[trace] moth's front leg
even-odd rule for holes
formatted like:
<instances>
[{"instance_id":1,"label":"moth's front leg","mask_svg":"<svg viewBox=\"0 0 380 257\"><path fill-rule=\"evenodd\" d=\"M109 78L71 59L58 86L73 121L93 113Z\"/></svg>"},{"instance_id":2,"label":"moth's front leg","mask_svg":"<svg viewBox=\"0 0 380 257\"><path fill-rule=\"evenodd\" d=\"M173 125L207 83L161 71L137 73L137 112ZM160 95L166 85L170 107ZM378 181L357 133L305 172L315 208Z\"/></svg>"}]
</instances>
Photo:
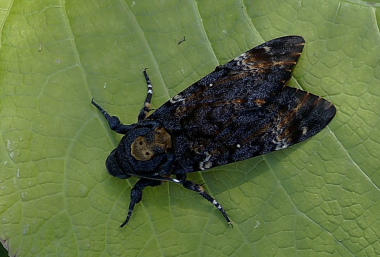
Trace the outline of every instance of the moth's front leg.
<instances>
[{"instance_id":1,"label":"moth's front leg","mask_svg":"<svg viewBox=\"0 0 380 257\"><path fill-rule=\"evenodd\" d=\"M125 134L130 130L131 126L122 124L117 116L112 116L108 114L105 110L92 99L91 103L99 110L101 111L101 112L107 120L108 123L111 129L112 130L116 132L121 134Z\"/></svg>"},{"instance_id":2,"label":"moth's front leg","mask_svg":"<svg viewBox=\"0 0 380 257\"><path fill-rule=\"evenodd\" d=\"M140 202L142 199L143 191L146 187L150 186L153 187L161 185L162 181L156 180L144 179L140 179L131 190L131 202L130 202L128 214L126 219L120 226L120 227L124 227L129 221L131 217L136 204Z\"/></svg>"}]
</instances>

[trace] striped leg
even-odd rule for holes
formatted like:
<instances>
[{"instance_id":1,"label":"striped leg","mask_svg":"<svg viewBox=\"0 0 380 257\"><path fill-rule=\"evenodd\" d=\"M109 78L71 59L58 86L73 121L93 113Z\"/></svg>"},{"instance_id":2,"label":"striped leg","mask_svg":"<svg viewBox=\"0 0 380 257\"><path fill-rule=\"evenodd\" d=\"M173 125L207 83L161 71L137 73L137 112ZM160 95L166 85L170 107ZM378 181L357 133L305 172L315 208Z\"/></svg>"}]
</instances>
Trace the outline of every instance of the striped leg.
<instances>
[{"instance_id":1,"label":"striped leg","mask_svg":"<svg viewBox=\"0 0 380 257\"><path fill-rule=\"evenodd\" d=\"M187 189L194 191L198 193L204 198L208 201L212 203L222 214L226 220L229 226L233 227L233 223L224 209L215 199L206 192L202 186L191 181L186 180L186 177L183 177L181 180L182 185Z\"/></svg>"},{"instance_id":2,"label":"striped leg","mask_svg":"<svg viewBox=\"0 0 380 257\"><path fill-rule=\"evenodd\" d=\"M151 110L151 102L153 94L153 88L147 72L146 73L147 68L146 67L143 71L144 76L148 87L147 96L145 101L144 106L141 110L138 117L138 121L141 121L145 119L148 115Z\"/></svg>"}]
</instances>

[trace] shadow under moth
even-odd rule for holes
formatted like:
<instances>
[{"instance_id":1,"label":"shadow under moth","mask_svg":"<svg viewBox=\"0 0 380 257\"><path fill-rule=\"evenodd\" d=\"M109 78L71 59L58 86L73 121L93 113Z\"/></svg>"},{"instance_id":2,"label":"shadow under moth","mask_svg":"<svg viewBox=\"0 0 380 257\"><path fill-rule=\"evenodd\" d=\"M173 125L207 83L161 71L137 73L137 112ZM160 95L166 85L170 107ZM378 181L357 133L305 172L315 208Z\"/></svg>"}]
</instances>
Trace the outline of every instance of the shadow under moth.
<instances>
[{"instance_id":1,"label":"shadow under moth","mask_svg":"<svg viewBox=\"0 0 380 257\"><path fill-rule=\"evenodd\" d=\"M145 68L143 72L147 83L148 91L144 106L138 116L138 122L130 125L123 125L118 117L110 115L92 99L92 104L100 110L107 120L111 129L116 132L124 135L117 148L113 150L106 160L107 171L113 176L123 179L127 179L132 176L140 178L131 191L131 199L127 219L121 224L121 228L129 222L136 204L141 201L144 188L158 186L167 181L180 184L187 189L194 191L213 204L225 218L228 224L232 225L231 220L223 207L198 184L187 179L187 173L208 169L286 148L307 139L321 131L334 117L336 110L332 103L318 96L286 85L301 54L305 41L301 36L286 36L269 41L246 52L224 65L220 65L212 72L169 100L150 115L153 89Z\"/></svg>"}]
</instances>

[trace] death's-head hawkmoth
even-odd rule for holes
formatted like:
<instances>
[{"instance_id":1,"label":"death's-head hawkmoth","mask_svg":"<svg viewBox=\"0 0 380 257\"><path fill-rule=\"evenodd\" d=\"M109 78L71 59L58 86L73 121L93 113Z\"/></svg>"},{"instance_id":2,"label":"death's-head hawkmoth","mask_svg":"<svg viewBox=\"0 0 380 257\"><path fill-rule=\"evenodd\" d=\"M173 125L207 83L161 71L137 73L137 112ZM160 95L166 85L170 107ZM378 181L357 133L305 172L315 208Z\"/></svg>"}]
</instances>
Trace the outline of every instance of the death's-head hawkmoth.
<instances>
[{"instance_id":1,"label":"death's-head hawkmoth","mask_svg":"<svg viewBox=\"0 0 380 257\"><path fill-rule=\"evenodd\" d=\"M112 151L106 162L107 169L111 175L124 179L134 176L140 178L131 191L131 200L127 217L121 227L127 224L137 203L141 201L144 188L148 186L154 187L168 181L180 184L186 188L196 192L217 207L228 223L233 224L223 207L212 197L206 193L202 186L187 179L187 174L242 160L282 149L305 140L321 131L334 117L336 110L332 103L318 96L286 85L301 54L305 40L299 36L288 36L271 40L248 51L224 65L219 66L212 72L169 100L149 116L150 104L153 93L152 85L146 71L143 72L148 86L148 92L144 106L139 115L137 123L130 125L122 125L118 118L110 115L96 103L91 101L104 115L112 130L124 135L118 147Z\"/></svg>"}]
</instances>

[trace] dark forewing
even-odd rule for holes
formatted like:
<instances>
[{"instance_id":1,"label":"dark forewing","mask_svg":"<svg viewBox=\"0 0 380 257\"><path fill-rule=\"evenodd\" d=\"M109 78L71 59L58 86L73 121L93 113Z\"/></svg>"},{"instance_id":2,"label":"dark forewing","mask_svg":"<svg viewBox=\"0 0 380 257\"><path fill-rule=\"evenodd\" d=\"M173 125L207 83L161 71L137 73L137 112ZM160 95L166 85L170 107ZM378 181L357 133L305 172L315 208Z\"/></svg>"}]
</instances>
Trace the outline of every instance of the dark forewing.
<instances>
[{"instance_id":1,"label":"dark forewing","mask_svg":"<svg viewBox=\"0 0 380 257\"><path fill-rule=\"evenodd\" d=\"M281 149L302 141L320 131L331 120L335 113L335 109L331 103L319 97L306 92L285 86L302 51L304 41L302 37L292 36L272 40L250 50L224 65L218 67L211 73L172 98L147 118L160 121L172 136L176 160L173 168L176 175L209 168L267 153L276 150Z\"/></svg>"}]
</instances>

